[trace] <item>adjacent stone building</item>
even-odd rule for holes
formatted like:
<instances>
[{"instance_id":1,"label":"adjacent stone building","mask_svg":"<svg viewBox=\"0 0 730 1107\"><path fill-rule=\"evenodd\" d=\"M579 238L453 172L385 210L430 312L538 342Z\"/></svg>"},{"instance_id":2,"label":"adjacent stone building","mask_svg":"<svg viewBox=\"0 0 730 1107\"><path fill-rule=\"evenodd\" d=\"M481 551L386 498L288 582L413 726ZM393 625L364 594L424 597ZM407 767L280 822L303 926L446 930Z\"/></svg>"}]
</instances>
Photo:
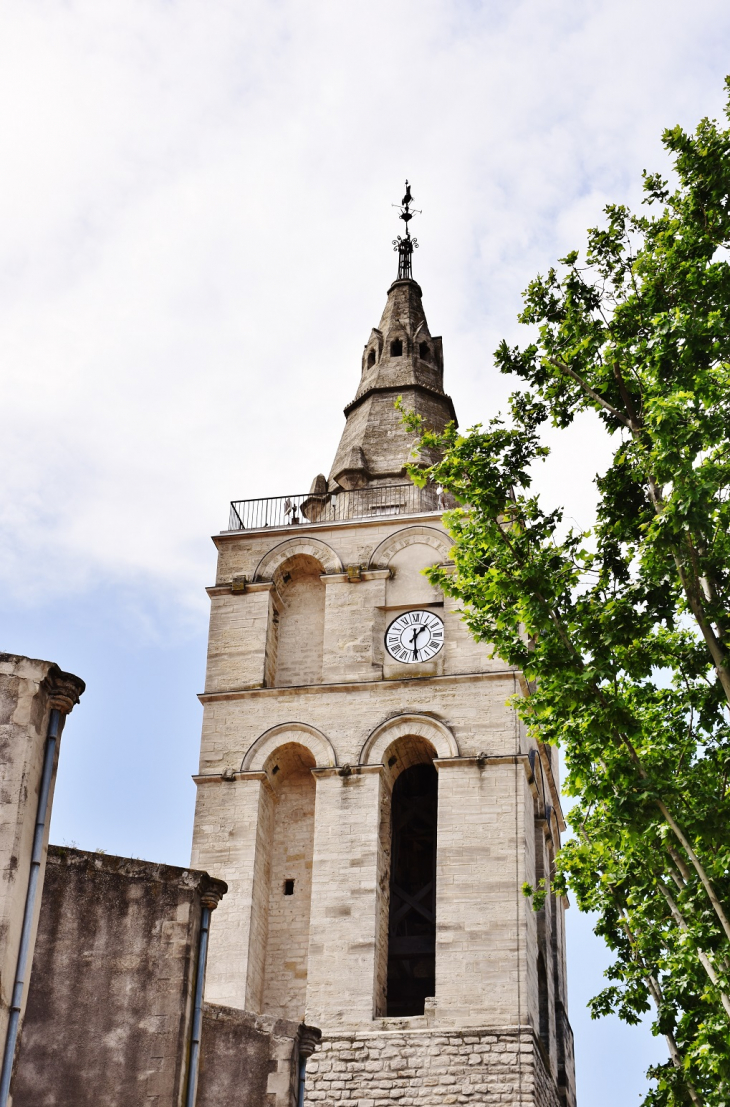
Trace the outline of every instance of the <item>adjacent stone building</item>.
<instances>
[{"instance_id":1,"label":"adjacent stone building","mask_svg":"<svg viewBox=\"0 0 730 1107\"><path fill-rule=\"evenodd\" d=\"M431 586L421 571L431 564L449 565L451 541L441 521L446 501L438 488L415 489L404 471L413 444L393 404L397 397L437 428L454 418L453 404L443 389L443 343L430 335L419 285L411 278L409 236L401 242L399 276L389 290L383 317L364 347L360 381L329 477L317 476L308 494L232 504L230 529L215 537L219 566L211 597L210 633L192 863L225 880L229 888L211 933L206 1000L257 1015L319 1025L324 1037L307 1068L305 1102L309 1105L509 1104L524 1107L572 1107L575 1102L571 1029L567 1018L564 902L552 895L536 915L520 888L549 874L563 828L555 752L528 739L507 699L528 692L522 675L472 640L455 603Z\"/></svg>"},{"instance_id":2,"label":"adjacent stone building","mask_svg":"<svg viewBox=\"0 0 730 1107\"><path fill-rule=\"evenodd\" d=\"M41 915L21 1045L12 1088L14 1107L95 1107L102 1103L133 1107L138 1104L183 1104L187 1088L201 929L205 909L214 910L225 891L225 884L200 872L51 845L49 851Z\"/></svg>"}]
</instances>

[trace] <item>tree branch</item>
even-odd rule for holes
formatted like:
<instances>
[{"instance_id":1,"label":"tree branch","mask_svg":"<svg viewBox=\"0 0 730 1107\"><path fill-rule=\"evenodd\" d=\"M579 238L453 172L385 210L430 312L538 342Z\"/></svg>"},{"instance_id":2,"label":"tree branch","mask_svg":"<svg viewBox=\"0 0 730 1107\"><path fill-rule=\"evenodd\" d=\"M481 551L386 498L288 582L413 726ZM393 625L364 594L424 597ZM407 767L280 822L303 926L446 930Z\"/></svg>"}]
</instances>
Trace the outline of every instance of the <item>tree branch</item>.
<instances>
[{"instance_id":1,"label":"tree branch","mask_svg":"<svg viewBox=\"0 0 730 1107\"><path fill-rule=\"evenodd\" d=\"M634 429L630 419L625 416L617 409L610 404L588 385L586 381L570 367L564 363L557 362L549 358L543 358L545 363L559 372L567 374L579 384L581 388L603 408L630 430Z\"/></svg>"}]
</instances>

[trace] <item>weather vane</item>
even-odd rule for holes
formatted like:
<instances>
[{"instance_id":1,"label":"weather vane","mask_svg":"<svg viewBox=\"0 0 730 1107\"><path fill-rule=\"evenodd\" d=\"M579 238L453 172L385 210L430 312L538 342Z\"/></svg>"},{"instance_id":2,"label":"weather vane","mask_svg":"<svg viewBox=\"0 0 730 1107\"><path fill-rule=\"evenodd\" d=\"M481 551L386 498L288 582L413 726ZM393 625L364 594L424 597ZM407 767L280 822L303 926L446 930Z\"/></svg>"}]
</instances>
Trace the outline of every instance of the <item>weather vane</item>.
<instances>
[{"instance_id":1,"label":"weather vane","mask_svg":"<svg viewBox=\"0 0 730 1107\"><path fill-rule=\"evenodd\" d=\"M405 222L406 228L405 237L398 236L393 241L394 250L399 254L398 279L412 279L412 265L411 261L414 248L418 248L418 241L410 236L408 225L414 214L421 214L420 209L411 209L413 200L409 183L406 179L406 192L400 205L392 205L399 208L400 212L399 218Z\"/></svg>"}]
</instances>

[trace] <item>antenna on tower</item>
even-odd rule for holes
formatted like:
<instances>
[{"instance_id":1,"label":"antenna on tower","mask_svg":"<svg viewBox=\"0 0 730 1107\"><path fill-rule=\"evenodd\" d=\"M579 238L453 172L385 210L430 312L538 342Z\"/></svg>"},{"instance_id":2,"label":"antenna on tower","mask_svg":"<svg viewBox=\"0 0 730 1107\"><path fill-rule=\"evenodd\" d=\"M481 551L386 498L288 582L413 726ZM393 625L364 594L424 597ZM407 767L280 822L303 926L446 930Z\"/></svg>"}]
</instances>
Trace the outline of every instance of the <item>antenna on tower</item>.
<instances>
[{"instance_id":1,"label":"antenna on tower","mask_svg":"<svg viewBox=\"0 0 730 1107\"><path fill-rule=\"evenodd\" d=\"M414 249L419 247L416 239L410 236L408 224L415 214L421 214L420 209L411 208L413 200L409 181L405 180L406 192L400 205L392 205L400 210L399 218L405 222L406 228L405 237L398 236L393 241L394 250L399 254L398 279L412 279L412 254Z\"/></svg>"}]
</instances>

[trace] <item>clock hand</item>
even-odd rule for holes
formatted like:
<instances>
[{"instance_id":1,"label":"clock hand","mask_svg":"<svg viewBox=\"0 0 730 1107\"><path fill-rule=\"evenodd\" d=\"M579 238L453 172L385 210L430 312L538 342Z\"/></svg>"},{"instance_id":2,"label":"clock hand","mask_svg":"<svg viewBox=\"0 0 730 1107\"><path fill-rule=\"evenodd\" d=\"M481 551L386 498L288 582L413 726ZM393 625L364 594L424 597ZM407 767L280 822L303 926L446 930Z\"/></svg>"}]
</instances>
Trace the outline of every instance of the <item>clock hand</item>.
<instances>
[{"instance_id":1,"label":"clock hand","mask_svg":"<svg viewBox=\"0 0 730 1107\"><path fill-rule=\"evenodd\" d=\"M411 639L411 643L413 647L414 661L418 661L417 637L427 628L424 626L420 626L413 629L413 634Z\"/></svg>"}]
</instances>

